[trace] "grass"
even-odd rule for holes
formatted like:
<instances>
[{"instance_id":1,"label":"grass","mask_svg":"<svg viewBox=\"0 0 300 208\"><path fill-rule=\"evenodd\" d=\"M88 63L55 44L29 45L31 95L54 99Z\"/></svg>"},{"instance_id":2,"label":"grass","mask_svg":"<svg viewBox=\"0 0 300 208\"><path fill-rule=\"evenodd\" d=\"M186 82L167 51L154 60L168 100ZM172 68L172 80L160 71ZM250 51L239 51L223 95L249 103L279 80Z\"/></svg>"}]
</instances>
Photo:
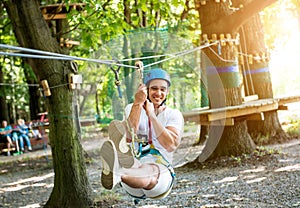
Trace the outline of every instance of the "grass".
<instances>
[{"instance_id":1,"label":"grass","mask_svg":"<svg viewBox=\"0 0 300 208\"><path fill-rule=\"evenodd\" d=\"M100 194L95 195L94 202L94 207L113 207L109 205L117 203L121 201L122 201L122 197L118 194L113 191L110 191L103 189Z\"/></svg>"},{"instance_id":2,"label":"grass","mask_svg":"<svg viewBox=\"0 0 300 208\"><path fill-rule=\"evenodd\" d=\"M300 121L299 119L291 118L290 117L290 122L288 126L287 124L286 131L290 136L295 137L299 137L300 135Z\"/></svg>"}]
</instances>

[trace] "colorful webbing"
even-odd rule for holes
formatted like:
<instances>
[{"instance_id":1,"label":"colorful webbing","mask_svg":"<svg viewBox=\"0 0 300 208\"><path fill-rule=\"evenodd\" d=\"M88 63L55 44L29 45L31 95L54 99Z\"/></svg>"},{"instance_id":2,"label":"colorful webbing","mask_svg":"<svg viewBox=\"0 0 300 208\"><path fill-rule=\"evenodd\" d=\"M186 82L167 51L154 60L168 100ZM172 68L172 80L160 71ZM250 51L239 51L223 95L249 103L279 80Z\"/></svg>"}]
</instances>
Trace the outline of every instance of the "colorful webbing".
<instances>
[{"instance_id":1,"label":"colorful webbing","mask_svg":"<svg viewBox=\"0 0 300 208\"><path fill-rule=\"evenodd\" d=\"M252 69L248 71L243 72L244 75L255 74L260 73L264 73L269 72L269 68L267 67L263 67L265 68L256 69Z\"/></svg>"},{"instance_id":2,"label":"colorful webbing","mask_svg":"<svg viewBox=\"0 0 300 208\"><path fill-rule=\"evenodd\" d=\"M211 66L207 66L206 71L207 69L207 75L211 75L221 73L237 73L239 72L238 67L237 65L231 65L233 66L219 67Z\"/></svg>"}]
</instances>

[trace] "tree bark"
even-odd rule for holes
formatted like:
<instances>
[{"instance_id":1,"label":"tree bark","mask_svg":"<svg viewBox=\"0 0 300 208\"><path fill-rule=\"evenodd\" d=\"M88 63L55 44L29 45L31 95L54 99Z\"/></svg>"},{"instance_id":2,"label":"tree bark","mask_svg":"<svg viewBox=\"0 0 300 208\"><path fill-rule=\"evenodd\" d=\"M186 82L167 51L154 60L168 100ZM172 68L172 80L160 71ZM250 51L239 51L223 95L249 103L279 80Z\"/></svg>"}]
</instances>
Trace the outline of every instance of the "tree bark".
<instances>
[{"instance_id":1,"label":"tree bark","mask_svg":"<svg viewBox=\"0 0 300 208\"><path fill-rule=\"evenodd\" d=\"M212 109L227 106L239 105L242 102L241 87L239 76L237 60L237 46L233 43L228 42L224 44L219 43L219 44L203 49L209 60L206 60L206 70L208 85L208 92L210 100L210 108ZM246 121L236 120L234 126L225 126L224 130L217 126L211 126L209 130L209 134L208 140L220 140L217 146L208 159L212 159L221 156L239 155L252 152L254 150L255 146L247 130ZM228 24L218 24L223 21L217 21L223 19L229 19L229 17L233 12L229 8L229 2L216 3L215 1L207 1L206 4L198 8L202 30L202 34L206 34L210 41L215 33L220 41L221 39L221 34L225 34L229 33L233 39L237 28L228 27ZM224 131L220 134L221 138L212 138L216 135L214 132L215 128L217 130L222 130ZM220 79L222 84L217 84L218 76ZM201 163L201 157L197 158ZM214 22L217 24L209 24Z\"/></svg>"},{"instance_id":2,"label":"tree bark","mask_svg":"<svg viewBox=\"0 0 300 208\"><path fill-rule=\"evenodd\" d=\"M50 131L49 135L52 154L54 171L55 175L54 182L54 186L50 198L44 207L90 207L92 203L91 189L86 172L85 161L80 141L80 137L76 130L76 118L74 117L75 111L73 100L74 92L70 91L67 86L67 74L72 72L70 62L68 61L61 61L46 59L34 59L32 68L37 76L42 80L47 80L51 90L51 96L47 97L47 103L50 126ZM14 32L19 44L23 47L58 53L63 53L63 51L59 46L58 42L51 35L50 30L43 17L39 8L39 1L35 0L19 1L0 1L4 4L14 28Z\"/></svg>"},{"instance_id":3,"label":"tree bark","mask_svg":"<svg viewBox=\"0 0 300 208\"><path fill-rule=\"evenodd\" d=\"M25 61L23 59L22 63L22 67L24 70L24 74L28 85L29 93L29 102L30 112L30 116L29 120L36 120L38 117L38 113L44 112L42 111L40 111L39 100L40 95L39 94L38 87L33 85L37 84L37 80L35 76L31 74L33 73L33 71L30 65L23 62Z\"/></svg>"},{"instance_id":4,"label":"tree bark","mask_svg":"<svg viewBox=\"0 0 300 208\"><path fill-rule=\"evenodd\" d=\"M245 23L240 29L242 49L242 54L251 55L254 57L258 55L257 59L253 60L252 65L248 60L248 56L244 57L244 64L243 62L245 85L246 85L245 89L252 89L255 91L253 93L258 95L259 99L273 98L273 94L271 78L269 70L269 59L265 56L269 55L265 46L264 37L263 26L260 19L260 15L256 14ZM264 113L264 120L258 121L248 121L248 130L256 144L260 144L259 145L286 141L288 138L287 134L283 131L279 121L277 111L270 111Z\"/></svg>"},{"instance_id":5,"label":"tree bark","mask_svg":"<svg viewBox=\"0 0 300 208\"><path fill-rule=\"evenodd\" d=\"M0 118L0 123L3 120L5 120L9 122L10 123L8 112L8 107L7 105L4 90L5 92L5 86L1 85L0 86L0 113L1 111ZM0 66L0 83L4 83L4 78L2 69L3 67L1 63Z\"/></svg>"}]
</instances>

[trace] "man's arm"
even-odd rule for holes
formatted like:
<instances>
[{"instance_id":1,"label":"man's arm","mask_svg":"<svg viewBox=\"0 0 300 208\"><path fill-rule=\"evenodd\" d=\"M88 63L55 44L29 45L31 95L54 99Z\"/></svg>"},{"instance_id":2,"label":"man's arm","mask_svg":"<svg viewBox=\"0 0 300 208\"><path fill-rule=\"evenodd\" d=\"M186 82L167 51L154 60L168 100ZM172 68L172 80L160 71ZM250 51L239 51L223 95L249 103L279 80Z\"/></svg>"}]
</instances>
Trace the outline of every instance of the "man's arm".
<instances>
[{"instance_id":1,"label":"man's arm","mask_svg":"<svg viewBox=\"0 0 300 208\"><path fill-rule=\"evenodd\" d=\"M152 125L157 136L157 138L160 144L169 152L171 152L175 150L179 145L179 133L177 129L173 127L170 126L164 127L162 125L158 120L156 116L149 116L152 123Z\"/></svg>"},{"instance_id":2,"label":"man's arm","mask_svg":"<svg viewBox=\"0 0 300 208\"><path fill-rule=\"evenodd\" d=\"M146 112L151 122L159 142L168 152L172 152L173 151L178 147L179 143L179 137L180 133L178 129L175 128L170 126L164 127L159 121L156 116L153 104L148 101L146 101Z\"/></svg>"},{"instance_id":3,"label":"man's arm","mask_svg":"<svg viewBox=\"0 0 300 208\"><path fill-rule=\"evenodd\" d=\"M0 132L1 135L10 134L12 131L11 127L10 129L4 130Z\"/></svg>"},{"instance_id":4,"label":"man's arm","mask_svg":"<svg viewBox=\"0 0 300 208\"><path fill-rule=\"evenodd\" d=\"M127 120L130 126L130 128L133 128L135 133L136 133L139 125L140 115L141 115L141 111L145 102L147 99L147 89L145 85L143 84L141 84L138 88L138 89L135 95L135 99L133 104L129 115Z\"/></svg>"}]
</instances>

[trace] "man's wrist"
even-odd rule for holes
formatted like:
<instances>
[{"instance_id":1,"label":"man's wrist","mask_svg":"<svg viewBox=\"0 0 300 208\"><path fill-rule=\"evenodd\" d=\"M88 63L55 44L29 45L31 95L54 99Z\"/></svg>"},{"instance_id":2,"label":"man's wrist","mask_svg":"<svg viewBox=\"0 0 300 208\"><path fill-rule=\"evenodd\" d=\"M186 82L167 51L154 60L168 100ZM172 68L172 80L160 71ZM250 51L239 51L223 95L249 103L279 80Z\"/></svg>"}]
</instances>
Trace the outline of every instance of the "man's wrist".
<instances>
[{"instance_id":1,"label":"man's wrist","mask_svg":"<svg viewBox=\"0 0 300 208\"><path fill-rule=\"evenodd\" d=\"M143 103L134 102L133 105L134 106L138 106L142 107L143 105Z\"/></svg>"}]
</instances>

